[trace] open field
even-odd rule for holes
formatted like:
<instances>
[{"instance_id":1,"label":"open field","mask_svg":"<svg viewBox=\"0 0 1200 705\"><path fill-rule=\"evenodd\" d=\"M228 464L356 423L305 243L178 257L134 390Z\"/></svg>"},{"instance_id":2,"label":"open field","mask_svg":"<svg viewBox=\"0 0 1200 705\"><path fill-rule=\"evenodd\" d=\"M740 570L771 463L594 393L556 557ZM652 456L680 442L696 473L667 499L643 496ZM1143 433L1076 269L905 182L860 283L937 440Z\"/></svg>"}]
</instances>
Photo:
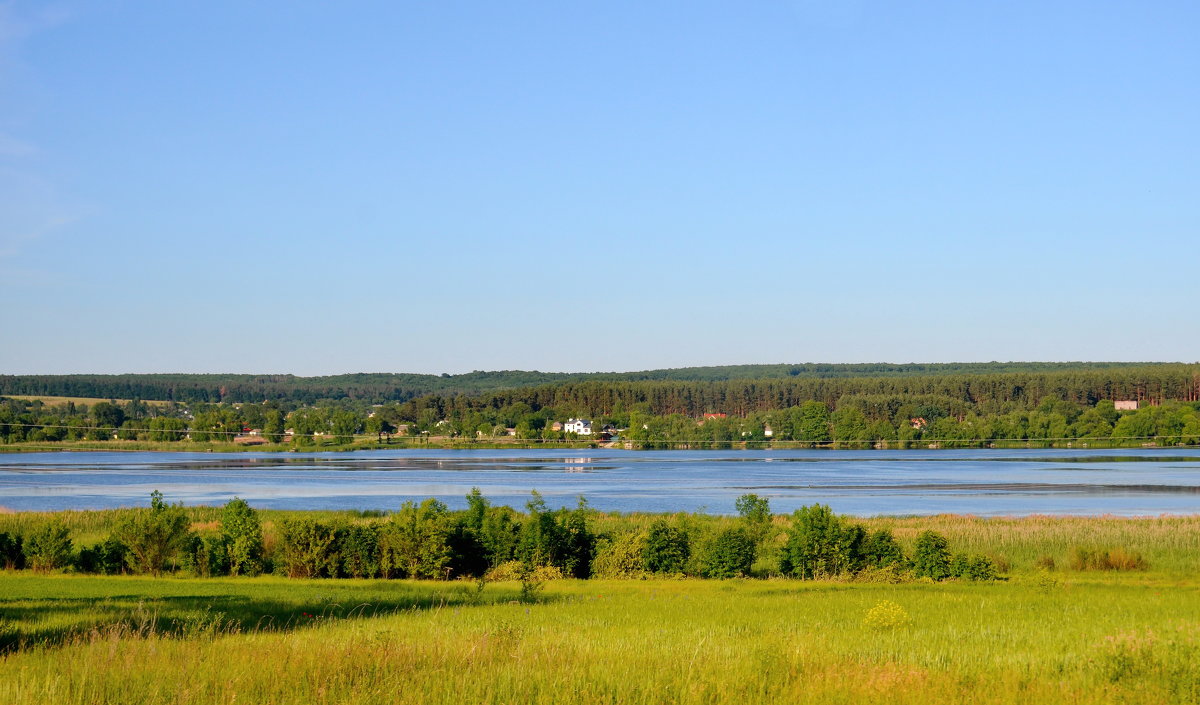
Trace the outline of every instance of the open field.
<instances>
[{"instance_id":1,"label":"open field","mask_svg":"<svg viewBox=\"0 0 1200 705\"><path fill-rule=\"evenodd\" d=\"M52 407L57 406L65 406L69 404L92 406L101 402L108 402L120 404L128 403L130 399L115 399L91 397L83 397L36 395L4 395L8 398L31 402L40 400L44 405ZM172 402L157 400L139 400L148 406L166 406Z\"/></svg>"},{"instance_id":2,"label":"open field","mask_svg":"<svg viewBox=\"0 0 1200 705\"><path fill-rule=\"evenodd\" d=\"M0 659L0 703L479 703L938 702L1120 702L1137 703L1200 702L1200 583L1154 574L1121 577L1025 575L1007 582L885 585L787 581L555 581L533 605L517 602L514 584L491 584L477 597L472 583L283 580L275 577L218 580L0 575L0 616L8 635L25 634L43 643L26 644ZM893 626L865 619L884 600L899 605L904 614Z\"/></svg>"}]
</instances>

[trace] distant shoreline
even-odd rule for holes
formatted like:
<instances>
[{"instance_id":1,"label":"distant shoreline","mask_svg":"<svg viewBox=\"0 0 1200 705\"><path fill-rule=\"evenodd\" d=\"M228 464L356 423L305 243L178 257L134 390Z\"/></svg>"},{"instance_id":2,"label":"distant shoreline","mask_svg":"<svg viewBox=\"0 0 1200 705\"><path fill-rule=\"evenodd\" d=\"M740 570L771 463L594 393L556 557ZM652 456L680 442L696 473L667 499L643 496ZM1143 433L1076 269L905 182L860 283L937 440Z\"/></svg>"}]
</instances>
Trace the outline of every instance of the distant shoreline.
<instances>
[{"instance_id":1,"label":"distant shoreline","mask_svg":"<svg viewBox=\"0 0 1200 705\"><path fill-rule=\"evenodd\" d=\"M1091 439L1085 442L1009 441L934 443L901 442L895 441L828 443L820 444L792 441L688 442L605 442L538 440L504 441L444 441L369 443L297 445L293 443L249 445L223 443L119 441L71 441L32 443L0 444L0 454L72 452L119 452L242 453L306 453L390 450L617 450L653 452L730 450L734 451L789 450L853 451L926 450L1008 450L1021 449L1086 450L1193 449L1200 454L1200 446L1147 443L1123 444L1103 439Z\"/></svg>"}]
</instances>

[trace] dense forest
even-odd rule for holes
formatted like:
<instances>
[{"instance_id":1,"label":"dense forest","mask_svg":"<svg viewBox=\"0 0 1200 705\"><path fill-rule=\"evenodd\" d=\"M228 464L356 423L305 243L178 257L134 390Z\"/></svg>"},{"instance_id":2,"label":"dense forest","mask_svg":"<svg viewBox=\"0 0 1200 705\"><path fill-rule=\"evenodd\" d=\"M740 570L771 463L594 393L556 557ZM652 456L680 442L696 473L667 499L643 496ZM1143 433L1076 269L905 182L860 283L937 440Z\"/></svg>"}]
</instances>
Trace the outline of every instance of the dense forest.
<instances>
[{"instance_id":1,"label":"dense forest","mask_svg":"<svg viewBox=\"0 0 1200 705\"><path fill-rule=\"evenodd\" d=\"M700 367L613 373L546 373L534 371L479 371L456 375L366 373L311 377L235 374L0 375L0 395L28 395L155 400L186 402L231 403L273 401L312 404L322 399L349 399L372 403L409 400L426 395L450 396L483 394L519 388L557 386L562 384L659 382L698 383L757 380L800 381L925 377L950 378L1016 374L1031 375L1092 372L1104 374L1128 373L1123 379L1152 382L1157 374L1180 368L1196 370L1196 366L1153 363L1074 362L890 364L886 363L844 364L794 364ZM835 385L789 387L805 399L820 398L829 403L842 394ZM679 413L689 413L689 409L678 408Z\"/></svg>"},{"instance_id":2,"label":"dense forest","mask_svg":"<svg viewBox=\"0 0 1200 705\"><path fill-rule=\"evenodd\" d=\"M431 395L404 402L374 404L348 399L326 399L311 405L271 401L259 403L146 403L142 401L50 404L38 400L0 399L0 442L7 444L77 441L264 443L346 447L354 443L442 444L535 442L568 443L619 441L632 448L731 447L736 443L847 447L983 446L998 442L1067 443L1080 440L1099 445L1200 444L1200 405L1197 372L1188 366L1095 371L894 378L696 382L592 382L520 389L481 395ZM571 418L591 418L593 435L567 433L561 424Z\"/></svg>"}]
</instances>

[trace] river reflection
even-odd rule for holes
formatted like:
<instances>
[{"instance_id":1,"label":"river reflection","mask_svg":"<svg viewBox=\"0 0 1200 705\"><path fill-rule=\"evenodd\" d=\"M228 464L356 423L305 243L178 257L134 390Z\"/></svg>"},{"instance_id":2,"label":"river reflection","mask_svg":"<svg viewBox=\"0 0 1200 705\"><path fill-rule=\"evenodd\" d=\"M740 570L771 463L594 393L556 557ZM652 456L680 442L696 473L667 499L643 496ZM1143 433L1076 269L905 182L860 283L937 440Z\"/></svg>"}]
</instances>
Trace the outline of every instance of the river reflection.
<instances>
[{"instance_id":1,"label":"river reflection","mask_svg":"<svg viewBox=\"0 0 1200 705\"><path fill-rule=\"evenodd\" d=\"M553 506L574 505L581 494L600 510L632 512L702 511L733 514L735 497L750 492L768 497L775 512L789 512L807 503L822 502L841 513L860 515L910 515L954 512L982 515L1070 514L1152 515L1200 512L1200 453L1177 448L1119 450L697 451L386 450L345 453L214 454L210 453L60 453L0 455L0 507L15 511L107 508L145 505L150 491L160 489L169 500L192 504L220 504L237 495L258 507L302 509L396 509L403 501L437 497L454 508L465 507L464 495L476 486L495 503L521 508L535 489Z\"/></svg>"}]
</instances>

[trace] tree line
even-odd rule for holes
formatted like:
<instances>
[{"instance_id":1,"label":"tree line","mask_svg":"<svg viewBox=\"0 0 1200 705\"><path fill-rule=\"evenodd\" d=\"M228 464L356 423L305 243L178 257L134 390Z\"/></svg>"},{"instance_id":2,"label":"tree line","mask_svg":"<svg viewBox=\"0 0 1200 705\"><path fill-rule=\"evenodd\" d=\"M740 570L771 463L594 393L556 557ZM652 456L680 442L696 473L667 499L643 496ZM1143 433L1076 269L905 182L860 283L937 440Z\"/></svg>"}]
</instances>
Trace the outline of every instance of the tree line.
<instances>
[{"instance_id":1,"label":"tree line","mask_svg":"<svg viewBox=\"0 0 1200 705\"><path fill-rule=\"evenodd\" d=\"M467 509L453 512L437 499L405 503L398 511L353 522L293 516L276 523L269 542L259 513L243 500L234 498L222 508L217 528L194 531L181 504L169 505L158 491L152 493L150 507L123 512L104 541L77 547L65 522L47 519L24 534L0 533L0 565L8 569L28 568L40 572L67 569L83 573L160 575L179 571L203 577L274 573L296 578L454 579L517 580L530 584L550 578L634 578L663 575L715 578L784 576L801 579L853 576L892 581L912 578L989 580L997 576L997 565L988 557L952 553L944 535L923 531L909 555L888 530L871 531L821 505L804 506L784 522L773 516L767 499L748 493L736 502L739 518L731 524L702 523L687 513L656 518L647 525L607 531L596 530L595 514L581 497L577 507L552 510L535 491L523 512L493 504L476 489L466 496Z\"/></svg>"},{"instance_id":2,"label":"tree line","mask_svg":"<svg viewBox=\"0 0 1200 705\"><path fill-rule=\"evenodd\" d=\"M1156 363L1067 362L888 364L796 364L699 367L616 373L549 373L534 371L478 371L456 375L369 373L308 377L289 375L209 374L36 375L0 375L0 395L64 396L109 399L145 399L193 403L238 403L272 401L311 405L322 399L345 399L373 403L410 400L422 396L473 396L512 389L588 383L661 383L664 387L614 388L610 403L620 399L629 404L645 401L658 405L656 413L697 413L687 405L696 384L737 381L742 383L695 400L699 402L742 403L763 408L762 393L785 395L767 404L775 409L789 400L819 399L828 403L852 390L839 384L783 385L759 391L759 383L770 380L783 381L939 377L947 380L922 386L932 389L963 388L949 379L1001 375L1033 375L1024 382L1012 382L1007 393L1024 396L1024 390L1015 390L1011 385L1032 384L1029 391L1037 397L1038 376L1089 373L1112 376L1118 385L1135 392L1139 381L1149 384L1146 393L1162 391L1152 387L1160 374L1177 377L1182 366ZM1110 398L1123 389L1095 390L1095 383L1083 383L1100 398ZM595 393L586 389L565 390L563 400Z\"/></svg>"},{"instance_id":3,"label":"tree line","mask_svg":"<svg viewBox=\"0 0 1200 705\"><path fill-rule=\"evenodd\" d=\"M1200 444L1200 402L1168 401L1130 411L1118 411L1110 399L1087 405L1046 396L1032 409L1016 403L1001 404L988 413L982 406L945 395L852 394L841 397L832 407L813 399L788 408L770 409L741 416L722 414L693 417L680 414L654 415L643 405L593 416L593 428L615 427L618 441L639 449L687 446L727 448L736 444L817 447L867 447L874 444L900 449L935 444L945 447L975 447L1004 442L1059 444L1082 442L1103 445ZM500 406L411 403L370 406L360 409L332 402L290 409L274 402L235 405L215 404L152 406L137 402L51 407L36 402L9 400L0 402L0 443L129 440L157 442L231 442L251 429L265 442L345 446L366 441L418 444L429 438L468 442L510 440L544 442L595 442L594 437L580 437L554 429L554 422L585 413L577 407L539 407L520 401Z\"/></svg>"}]
</instances>

